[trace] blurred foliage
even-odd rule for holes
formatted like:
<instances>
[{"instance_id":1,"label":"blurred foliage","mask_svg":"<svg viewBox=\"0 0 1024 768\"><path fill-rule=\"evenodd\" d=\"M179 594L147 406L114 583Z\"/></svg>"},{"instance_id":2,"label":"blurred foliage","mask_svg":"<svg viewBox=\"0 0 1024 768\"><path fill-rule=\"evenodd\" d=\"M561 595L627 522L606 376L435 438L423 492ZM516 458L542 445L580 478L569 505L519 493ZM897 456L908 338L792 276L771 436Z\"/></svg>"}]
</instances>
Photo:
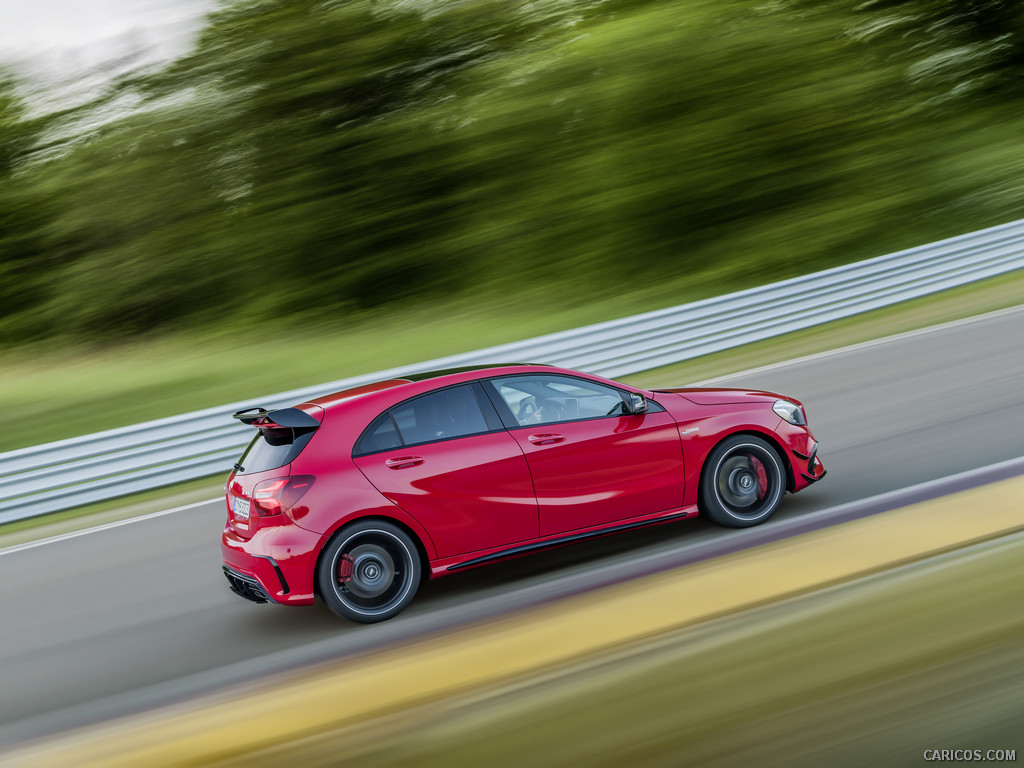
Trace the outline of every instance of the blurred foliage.
<instances>
[{"instance_id":1,"label":"blurred foliage","mask_svg":"<svg viewBox=\"0 0 1024 768\"><path fill-rule=\"evenodd\" d=\"M19 322L9 324L15 338L32 334L30 329L22 326L26 321L30 323L33 310L46 299L46 271L49 261L43 238L50 220L47 215L45 202L24 174L24 168L40 138L44 125L42 120L30 117L22 100L18 97L13 80L0 74L0 317L17 317Z\"/></svg>"},{"instance_id":2,"label":"blurred foliage","mask_svg":"<svg viewBox=\"0 0 1024 768\"><path fill-rule=\"evenodd\" d=\"M1020 216L1024 154L1017 140L1021 17L1018 3L887 0L869 3L627 0L500 2L234 0L213 12L192 53L164 69L119 81L106 102L59 118L79 132L57 152L42 153L47 132L29 119L6 81L0 89L0 336L7 345L42 337L104 340L166 329L251 326L284 320L335 322L424 299L545 294L567 304L659 282L697 296L785 277Z\"/></svg>"},{"instance_id":3,"label":"blurred foliage","mask_svg":"<svg viewBox=\"0 0 1024 768\"><path fill-rule=\"evenodd\" d=\"M851 28L852 36L861 40L887 37L899 39L909 50L911 61L907 68L908 80L933 92L941 100L959 97L977 91L1021 93L1024 80L1024 4L1016 0L869 0L856 8L860 16Z\"/></svg>"}]
</instances>

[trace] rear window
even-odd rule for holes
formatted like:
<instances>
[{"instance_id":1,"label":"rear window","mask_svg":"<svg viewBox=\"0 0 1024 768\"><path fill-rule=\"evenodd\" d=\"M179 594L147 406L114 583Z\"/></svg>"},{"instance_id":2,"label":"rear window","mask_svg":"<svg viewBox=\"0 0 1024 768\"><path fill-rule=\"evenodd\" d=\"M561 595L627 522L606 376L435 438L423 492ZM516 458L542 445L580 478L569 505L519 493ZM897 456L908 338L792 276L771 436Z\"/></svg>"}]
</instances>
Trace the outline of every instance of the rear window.
<instances>
[{"instance_id":1,"label":"rear window","mask_svg":"<svg viewBox=\"0 0 1024 768\"><path fill-rule=\"evenodd\" d=\"M237 463L242 467L235 474L246 474L278 468L290 463L298 456L314 434L316 430L282 429L258 429L257 433Z\"/></svg>"}]
</instances>

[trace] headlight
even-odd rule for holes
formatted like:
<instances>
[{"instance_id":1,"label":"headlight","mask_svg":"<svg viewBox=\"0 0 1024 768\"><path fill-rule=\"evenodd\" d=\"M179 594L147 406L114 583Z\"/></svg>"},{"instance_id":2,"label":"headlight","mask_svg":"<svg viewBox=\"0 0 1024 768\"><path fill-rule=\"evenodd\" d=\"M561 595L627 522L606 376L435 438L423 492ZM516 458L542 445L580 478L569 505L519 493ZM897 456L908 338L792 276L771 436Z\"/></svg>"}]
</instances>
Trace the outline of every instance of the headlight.
<instances>
[{"instance_id":1,"label":"headlight","mask_svg":"<svg viewBox=\"0 0 1024 768\"><path fill-rule=\"evenodd\" d=\"M805 414L801 406L787 400L776 400L773 406L773 411L786 421L794 425L805 426L807 422Z\"/></svg>"}]
</instances>

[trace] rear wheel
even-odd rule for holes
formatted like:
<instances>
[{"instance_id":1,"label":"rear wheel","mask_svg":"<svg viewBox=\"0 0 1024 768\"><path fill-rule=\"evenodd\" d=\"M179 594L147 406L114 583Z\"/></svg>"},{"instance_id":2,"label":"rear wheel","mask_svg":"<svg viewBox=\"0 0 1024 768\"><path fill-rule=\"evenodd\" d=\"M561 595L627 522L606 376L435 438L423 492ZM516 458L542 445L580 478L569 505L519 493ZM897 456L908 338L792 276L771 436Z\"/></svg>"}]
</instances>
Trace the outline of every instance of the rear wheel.
<instances>
[{"instance_id":1,"label":"rear wheel","mask_svg":"<svg viewBox=\"0 0 1024 768\"><path fill-rule=\"evenodd\" d=\"M738 435L724 440L709 455L702 473L700 492L701 512L714 522L729 527L750 527L766 521L772 517L780 505L785 491L785 471L778 453L764 439L751 435Z\"/></svg>"},{"instance_id":2,"label":"rear wheel","mask_svg":"<svg viewBox=\"0 0 1024 768\"><path fill-rule=\"evenodd\" d=\"M318 579L321 595L331 611L340 616L361 623L379 622L397 615L414 597L421 580L421 563L414 543L402 529L386 521L366 520L356 522L342 529L326 547L318 565Z\"/></svg>"}]
</instances>

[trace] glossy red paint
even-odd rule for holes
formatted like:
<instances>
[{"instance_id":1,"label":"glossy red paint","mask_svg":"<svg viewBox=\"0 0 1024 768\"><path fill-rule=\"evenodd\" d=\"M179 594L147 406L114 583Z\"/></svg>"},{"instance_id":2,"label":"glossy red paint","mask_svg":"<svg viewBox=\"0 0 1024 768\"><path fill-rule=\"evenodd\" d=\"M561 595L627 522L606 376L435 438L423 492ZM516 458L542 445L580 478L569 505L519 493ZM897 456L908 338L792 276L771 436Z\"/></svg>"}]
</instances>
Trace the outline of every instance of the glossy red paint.
<instances>
[{"instance_id":1,"label":"glossy red paint","mask_svg":"<svg viewBox=\"0 0 1024 768\"><path fill-rule=\"evenodd\" d=\"M647 391L587 374L545 366L519 365L483 368L389 380L338 393L296 406L317 418L320 428L260 430L241 463L250 464L229 476L226 489L227 519L222 538L223 559L230 575L256 582L268 600L286 604L308 604L323 586L316 583L321 554L330 549L336 561L341 540L365 529L349 552L342 552L342 594L356 588L374 594L380 578L400 579L415 571L430 577L586 537L697 514L706 459L724 440L740 433L758 437L778 452L787 476L779 481L795 493L825 475L809 428L787 422L772 408L781 395L754 390L690 389ZM416 550L416 564L406 560L405 536ZM496 381L516 381L514 400ZM762 490L766 481L760 461L752 460ZM405 603L382 610L376 620L396 614ZM643 395L648 408L636 408L630 395Z\"/></svg>"},{"instance_id":2,"label":"glossy red paint","mask_svg":"<svg viewBox=\"0 0 1024 768\"><path fill-rule=\"evenodd\" d=\"M667 412L652 413L515 428L511 433L529 464L540 517L540 535L547 536L679 508L682 504L683 457L675 422Z\"/></svg>"},{"instance_id":3,"label":"glossy red paint","mask_svg":"<svg viewBox=\"0 0 1024 768\"><path fill-rule=\"evenodd\" d=\"M295 525L281 525L259 530L249 537L243 537L229 527L224 530L222 537L222 557L225 565L236 572L256 579L273 602L294 605L308 605L314 603L314 568L322 537ZM287 591L275 569L276 563L285 579Z\"/></svg>"},{"instance_id":4,"label":"glossy red paint","mask_svg":"<svg viewBox=\"0 0 1024 768\"><path fill-rule=\"evenodd\" d=\"M755 402L774 402L780 395L759 390L728 388L711 389L707 388L674 388L672 389L659 389L656 393L676 394L698 405L749 404Z\"/></svg>"},{"instance_id":5,"label":"glossy red paint","mask_svg":"<svg viewBox=\"0 0 1024 768\"><path fill-rule=\"evenodd\" d=\"M515 440L507 431L475 435L355 458L356 465L377 490L429 530L439 557L449 557L480 550L506 546L536 538L538 534L538 506L527 461Z\"/></svg>"}]
</instances>

